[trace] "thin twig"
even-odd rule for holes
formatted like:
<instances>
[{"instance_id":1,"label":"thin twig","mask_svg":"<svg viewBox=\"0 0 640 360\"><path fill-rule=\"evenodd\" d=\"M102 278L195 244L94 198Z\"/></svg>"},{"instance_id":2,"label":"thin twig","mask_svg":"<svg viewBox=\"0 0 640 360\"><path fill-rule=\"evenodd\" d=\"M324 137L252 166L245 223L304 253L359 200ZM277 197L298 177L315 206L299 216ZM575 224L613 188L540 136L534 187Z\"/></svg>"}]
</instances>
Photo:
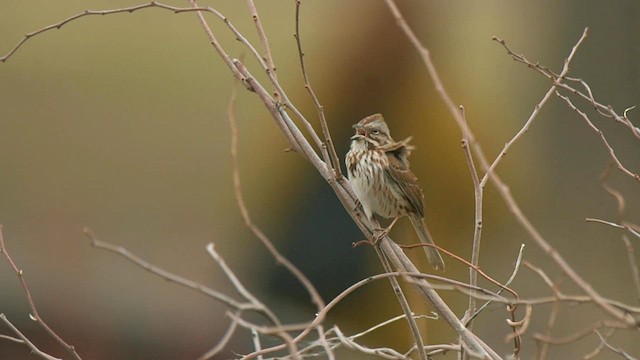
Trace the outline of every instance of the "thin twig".
<instances>
[{"instance_id":1,"label":"thin twig","mask_svg":"<svg viewBox=\"0 0 640 360\"><path fill-rule=\"evenodd\" d=\"M632 356L622 349L611 345L608 343L606 338L602 335L600 333L598 330L594 330L595 334L597 335L600 340L605 346L607 348L613 352L622 356L626 359L629 360L636 360L638 359Z\"/></svg>"},{"instance_id":2,"label":"thin twig","mask_svg":"<svg viewBox=\"0 0 640 360\"><path fill-rule=\"evenodd\" d=\"M115 245L98 239L94 232L85 226L83 232L90 242L93 247L111 252L119 255L129 261L145 270L166 280L196 291L210 297L223 304L235 310L255 310L252 304L243 303L215 290L211 289L200 283L193 281L172 273L148 262L137 256L124 247Z\"/></svg>"},{"instance_id":3,"label":"thin twig","mask_svg":"<svg viewBox=\"0 0 640 360\"><path fill-rule=\"evenodd\" d=\"M220 267L239 294L249 302L254 305L254 309L263 312L271 321L274 325L278 327L282 325L276 315L253 295L242 283L220 255L215 249L214 243L210 243L205 247L211 257Z\"/></svg>"},{"instance_id":4,"label":"thin twig","mask_svg":"<svg viewBox=\"0 0 640 360\"><path fill-rule=\"evenodd\" d=\"M303 286L309 294L313 303L317 306L318 311L325 307L325 304L312 282L291 262L279 252L267 236L252 221L248 210L244 202L238 163L238 130L236 122L234 108L236 96L236 87L234 87L227 111L230 128L231 143L230 148L232 167L234 190L237 205L241 213L241 216L245 224L250 230L262 243L266 247L277 262L285 267ZM317 327L317 332L320 340L324 340L324 330L320 323ZM326 346L327 354L331 360L334 357L328 345Z\"/></svg>"},{"instance_id":5,"label":"thin twig","mask_svg":"<svg viewBox=\"0 0 640 360\"><path fill-rule=\"evenodd\" d=\"M467 135L469 131L463 131L462 147L463 149L471 177L474 190L474 208L475 212L474 231L471 255L471 266L469 270L469 283L472 287L477 285L477 272L475 269L479 264L480 247L482 230L483 214L483 188L480 184L478 173L470 150ZM470 316L476 312L477 308L476 298L470 295L467 309L466 316ZM465 127L468 127L465 114L464 107L460 106L461 115L464 121ZM468 329L473 330L473 317L466 322ZM462 359L466 359L467 355L463 349L461 353Z\"/></svg>"},{"instance_id":6,"label":"thin twig","mask_svg":"<svg viewBox=\"0 0 640 360\"><path fill-rule=\"evenodd\" d=\"M600 177L600 183L604 190L612 196L616 202L617 208L618 220L621 221L624 219L625 208L626 206L625 198L622 193L615 189L607 183L607 181L611 174L612 167L612 163L609 162Z\"/></svg>"},{"instance_id":7,"label":"thin twig","mask_svg":"<svg viewBox=\"0 0 640 360\"><path fill-rule=\"evenodd\" d=\"M205 19L203 13L207 12L212 13L222 20L233 32L235 30L224 16L210 7L204 8L198 7L196 0L190 0L192 8L183 11L195 12L212 44L236 78L242 81L247 89L256 92L267 109L271 112L272 116L290 142L292 148L300 153L313 164L323 177L327 179L341 201L356 223L367 236L371 235L370 225L362 216L353 210L355 199L349 186L343 181L333 182L329 181L332 176L326 163L321 160L313 150L305 137L287 116L283 106L276 104L267 91L249 73L239 61L231 59L214 36ZM277 81L272 74L268 74L269 78L276 88L283 96L284 105L291 109L303 122L314 142L320 147L323 157L327 159L325 147L321 145L317 136L308 122L287 98ZM445 312L452 315L447 315L447 321L451 324L455 324L455 317L449 308L438 298L436 293L425 288L422 292L437 309L441 313ZM479 349L486 346L473 334L466 332L462 335L472 347ZM408 261L405 255L400 253L393 255L397 260ZM147 7L157 7L155 2L140 5L140 8ZM105 14L109 12L126 12L127 8L108 10ZM390 247L385 247L384 252L394 251ZM253 54L255 49L247 42ZM169 6L161 6L160 8L169 9ZM83 14L79 14L78 18L87 15ZM453 327L459 329L458 324ZM18 44L16 49L22 45ZM426 286L424 283L419 286Z\"/></svg>"},{"instance_id":8,"label":"thin twig","mask_svg":"<svg viewBox=\"0 0 640 360\"><path fill-rule=\"evenodd\" d=\"M81 360L81 358L74 347L63 340L41 317L36 307L30 291L25 280L23 270L19 269L17 265L8 252L5 245L3 235L3 225L0 224L0 254L3 254L9 263L19 280L28 303L31 312L30 317L40 325L52 338L66 349L71 355L71 356L77 360Z\"/></svg>"},{"instance_id":9,"label":"thin twig","mask_svg":"<svg viewBox=\"0 0 640 360\"><path fill-rule=\"evenodd\" d=\"M404 313L417 348L418 355L421 360L428 360L427 355L424 349L424 343L412 311L396 277L390 276L389 278L394 294L398 300ZM387 258L377 245L375 246L376 252L383 266L384 270L388 273L392 273L393 269Z\"/></svg>"},{"instance_id":10,"label":"thin twig","mask_svg":"<svg viewBox=\"0 0 640 360\"><path fill-rule=\"evenodd\" d=\"M207 251L213 259L220 267L239 293L250 303L253 304L256 311L264 314L274 325L276 329L282 329L282 324L274 312L257 299L251 292L246 289L242 283L220 255L216 251L213 243L209 243L206 247ZM292 340L291 336L284 330L275 331L275 334L282 338L288 348L294 359L297 359L297 346ZM240 316L232 316L232 319L237 320Z\"/></svg>"},{"instance_id":11,"label":"thin twig","mask_svg":"<svg viewBox=\"0 0 640 360\"><path fill-rule=\"evenodd\" d=\"M458 109L444 88L427 50L420 42L408 26L391 0L385 0L390 6L399 24L422 57L435 85L436 89L448 108L452 116L462 131L467 132L467 136L479 162L499 192L509 209L521 225L536 243L556 264L572 281L593 298L594 302L606 312L618 319L627 323L631 326L635 326L636 321L627 314L608 304L600 294L584 279L573 269L559 253L542 235L526 216L511 193L509 188L494 171L489 171L491 166L468 126L466 126ZM586 27L580 38L573 48L565 62L566 67L578 48L583 42L587 33ZM560 82L554 82L554 86L559 86ZM496 40L503 44L504 40Z\"/></svg>"},{"instance_id":12,"label":"thin twig","mask_svg":"<svg viewBox=\"0 0 640 360\"><path fill-rule=\"evenodd\" d=\"M497 359L502 359L495 351L469 330L464 325L451 310L428 282L423 279L414 281L419 291L429 302L433 306L436 313L448 323L459 335L462 340L462 345L467 347L468 351L472 352L472 355L484 358ZM409 260L399 246L385 237L380 242L382 250L396 269L409 272L419 272L415 265Z\"/></svg>"},{"instance_id":13,"label":"thin twig","mask_svg":"<svg viewBox=\"0 0 640 360\"><path fill-rule=\"evenodd\" d=\"M330 161L329 156L325 147L318 136L313 127L306 118L289 99L277 78L273 61L266 34L259 19L259 16L253 0L247 0L250 11L255 24L260 39L265 49L265 59L261 58L253 46L234 28L230 27L239 40L249 48L253 52L261 66L266 72L275 89L274 94L277 102L281 102L291 109L294 113L302 122L327 163ZM225 23L229 24L228 20L225 20Z\"/></svg>"},{"instance_id":14,"label":"thin twig","mask_svg":"<svg viewBox=\"0 0 640 360\"><path fill-rule=\"evenodd\" d=\"M25 341L18 338L17 338L7 335L0 334L0 340L5 340L21 344L25 344Z\"/></svg>"},{"instance_id":15,"label":"thin twig","mask_svg":"<svg viewBox=\"0 0 640 360\"><path fill-rule=\"evenodd\" d=\"M544 271L540 268L535 266L528 262L524 262L526 266L538 274L552 291L555 300L552 304L552 308L548 319L543 337L547 338L551 338L552 329L555 324L558 314L560 306L560 300L561 296L558 283L552 281ZM542 342L538 341L539 351L537 359L542 360L546 359L548 351L549 343L547 342Z\"/></svg>"},{"instance_id":16,"label":"thin twig","mask_svg":"<svg viewBox=\"0 0 640 360\"><path fill-rule=\"evenodd\" d=\"M602 320L593 323L571 334L564 337L558 338L549 338L544 336L540 334L534 334L533 337L535 340L546 342L552 345L564 345L568 344L573 343L581 339L594 333L594 331L602 328L629 329L624 323Z\"/></svg>"},{"instance_id":17,"label":"thin twig","mask_svg":"<svg viewBox=\"0 0 640 360\"><path fill-rule=\"evenodd\" d=\"M588 222L598 223L608 225L615 228L627 230L628 232L637 237L640 238L640 234L637 230L630 226L624 223L622 224L618 224L614 222L593 218L586 218L585 220Z\"/></svg>"},{"instance_id":18,"label":"thin twig","mask_svg":"<svg viewBox=\"0 0 640 360\"><path fill-rule=\"evenodd\" d=\"M273 74L274 78L277 78L276 69L274 61L272 56L271 51L266 33L262 25L257 9L253 0L247 0L247 5L249 9L261 42L263 46L264 52L264 58L266 62L268 71ZM276 93L275 95L276 99L280 96Z\"/></svg>"},{"instance_id":19,"label":"thin twig","mask_svg":"<svg viewBox=\"0 0 640 360\"><path fill-rule=\"evenodd\" d=\"M335 328L336 335L344 345L348 348L359 351L365 354L372 355L383 358L388 359L403 359L407 358L395 350L388 348L369 348L361 345L357 343L342 333L339 328Z\"/></svg>"},{"instance_id":20,"label":"thin twig","mask_svg":"<svg viewBox=\"0 0 640 360\"><path fill-rule=\"evenodd\" d=\"M555 82L536 106L528 119L523 126L514 136L511 140L507 142L502 150L487 170L481 181L481 185L483 188L489 179L490 174L492 174L500 161L504 157L511 146L526 133L541 109L552 95L556 92L557 86ZM586 27L582 35L578 41L573 47L570 53L564 62L562 70L557 78L561 81L568 73L570 68L569 66L578 49L587 37L588 30Z\"/></svg>"},{"instance_id":21,"label":"thin twig","mask_svg":"<svg viewBox=\"0 0 640 360\"><path fill-rule=\"evenodd\" d=\"M627 323L631 326L635 326L636 321L623 312L609 305L599 293L571 267L557 251L542 235L522 211L507 185L501 180L495 172L489 171L491 167L483 151L475 139L469 127L465 123L458 108L446 91L432 61L428 50L420 41L405 21L393 0L385 0L398 24L420 55L431 77L437 91L444 102L453 118L471 145L481 166L489 176L510 210L518 221L537 244L557 265L566 275L584 291L592 297L595 303L607 313ZM579 46L585 39L588 29L585 28L580 38L573 48L569 56L565 61L565 67ZM554 86L560 87L561 81L554 82ZM507 49L505 42L496 38ZM514 53L509 49L510 55Z\"/></svg>"},{"instance_id":22,"label":"thin twig","mask_svg":"<svg viewBox=\"0 0 640 360\"><path fill-rule=\"evenodd\" d=\"M499 295L505 290L513 293L509 286L515 278L520 268L524 251L525 245L522 243L519 252L514 265L514 268L510 276L507 280L504 285L500 285L500 289L495 294ZM476 312L468 316L468 322L476 317L485 309L491 304L492 300L489 300L482 305ZM516 298L520 299L519 298L516 293Z\"/></svg>"},{"instance_id":23,"label":"thin twig","mask_svg":"<svg viewBox=\"0 0 640 360\"><path fill-rule=\"evenodd\" d=\"M612 163L610 162L605 169L600 177L600 181L602 188L615 199L617 205L618 221L623 223L625 215L625 209L626 205L625 198L621 192L615 189L606 182L611 173ZM635 286L637 299L640 300L640 273L635 254L635 248L626 234L622 234L621 237L625 246L631 275ZM625 118L627 112L625 110Z\"/></svg>"},{"instance_id":24,"label":"thin twig","mask_svg":"<svg viewBox=\"0 0 640 360\"><path fill-rule=\"evenodd\" d=\"M231 339L237 328L237 322L232 319L223 337L219 340L217 344L197 359L200 360L206 360L211 358L216 355L225 348L228 343ZM241 313L237 312L234 314L239 317Z\"/></svg>"},{"instance_id":25,"label":"thin twig","mask_svg":"<svg viewBox=\"0 0 640 360\"><path fill-rule=\"evenodd\" d=\"M251 333L254 346L254 348L257 352L258 351L262 349L261 341L260 340L260 334L255 329L251 329ZM261 356L258 356L257 358L258 360L262 360L265 359ZM296 353L298 353L297 350Z\"/></svg>"},{"instance_id":26,"label":"thin twig","mask_svg":"<svg viewBox=\"0 0 640 360\"><path fill-rule=\"evenodd\" d=\"M26 34L23 37L10 51L0 58L0 62L6 62L11 57L29 40L43 33L53 30L61 29L64 26L69 23L84 17L99 15L106 15L124 13L132 13L142 9L153 8L158 8L171 11L175 13L180 13L198 11L210 11L210 8L185 8L177 7L153 1L148 3L128 7L106 10L86 10L80 13L71 16L63 20L53 24L51 24L40 29Z\"/></svg>"},{"instance_id":27,"label":"thin twig","mask_svg":"<svg viewBox=\"0 0 640 360\"><path fill-rule=\"evenodd\" d=\"M632 172L625 167L618 158L615 153L615 152L607 140L604 134L600 129L596 127L586 114L575 106L567 96L562 95L556 91L556 95L567 103L568 106L574 111L579 114L591 129L599 136L605 147L611 159L616 165L617 168L622 172L640 182L640 175Z\"/></svg>"},{"instance_id":28,"label":"thin twig","mask_svg":"<svg viewBox=\"0 0 640 360\"><path fill-rule=\"evenodd\" d=\"M299 326L290 326L286 328L291 331L299 329L303 330L292 340L297 343L306 336L316 325L322 323L330 311L345 298L359 288L375 281L392 277L398 277L400 276L411 279L428 279L435 280L454 285L451 287L439 287L443 289L459 290L463 288L469 288L469 284L440 276L421 273L416 270L413 272L393 272L374 275L355 283L343 291L339 294L327 304L311 323L302 324ZM483 293L489 295L493 300L502 302L506 304L523 303L522 301L512 300L501 297L483 288L476 287L472 289L479 293ZM281 350L285 347L281 344L268 349L264 349L258 353L251 354L244 358L255 358L255 356ZM265 334L271 334L280 329L264 328L258 329ZM437 286L430 285L430 287L435 288ZM478 298L483 298L480 294ZM462 328L466 329L462 324Z\"/></svg>"},{"instance_id":29,"label":"thin twig","mask_svg":"<svg viewBox=\"0 0 640 360\"><path fill-rule=\"evenodd\" d=\"M582 360L587 360L595 358L598 355L603 351L606 347L604 342L599 342L597 347L592 351L590 353L586 354L582 357ZM604 338L607 339L613 335L616 331L616 329L612 328L610 329L606 329L606 334L605 332Z\"/></svg>"},{"instance_id":30,"label":"thin twig","mask_svg":"<svg viewBox=\"0 0 640 360\"><path fill-rule=\"evenodd\" d=\"M355 198L348 184L340 181L336 182L329 181L332 176L325 162L323 162L311 148L309 143L299 130L288 117L282 106L277 106L264 88L239 61L234 60L235 65L246 80L247 84L260 98L278 124L283 123L290 131L292 137L298 144L300 149L332 187L345 208L360 229L368 238L372 238L373 231L370 222L361 214L355 211ZM463 326L451 310L441 298L423 282L415 285L422 289L421 293L436 310L440 314L446 314L445 319L456 331L460 332L465 342L472 348L484 356L488 351L494 359L500 357L478 338ZM397 248L399 252L393 255L395 260L410 263L409 259ZM393 247L385 246L382 251L388 256L394 252ZM249 358L257 356L254 352L246 357ZM389 238L385 237L382 242L391 242ZM416 268L412 265L412 271Z\"/></svg>"},{"instance_id":31,"label":"thin twig","mask_svg":"<svg viewBox=\"0 0 640 360\"><path fill-rule=\"evenodd\" d=\"M627 116L628 111L634 108L635 106L625 109L623 116L618 115L610 105L605 105L595 100L592 92L588 84L584 81L578 78L574 78L566 76L563 78L568 81L580 84L585 89L585 93L560 80L558 75L549 70L548 68L532 62L526 59L522 54L518 54L509 47L504 40L495 37L492 39L502 45L510 56L516 61L525 64L529 68L533 69L549 79L558 87L566 90L588 101L596 110L600 114L605 117L614 119L618 123L622 124L627 127L636 138L640 139L640 128L633 125Z\"/></svg>"},{"instance_id":32,"label":"thin twig","mask_svg":"<svg viewBox=\"0 0 640 360\"><path fill-rule=\"evenodd\" d=\"M325 333L328 336L327 341L331 344L332 348L336 348L341 345L341 344L353 349L351 343L363 336L389 325L390 324L402 320L406 318L406 314L400 315L384 321L361 332L350 336L345 336L339 328L339 327L335 325ZM439 350L443 352L452 350L455 351L459 350L459 346L453 345L454 348L445 344L440 345L429 345L425 346L425 351L427 351L429 355L434 355ZM314 342L300 350L300 354L309 353L320 346L319 342ZM398 357L391 357L395 359L407 359L412 352L415 352L415 346L406 353ZM416 320L425 318L435 320L438 318L424 315L417 315L413 314ZM347 339L351 342L347 344L343 343L343 338ZM339 336L331 337L332 332L334 334L343 334ZM389 355L389 352L385 351L381 356ZM394 355L397 356L400 354L392 350Z\"/></svg>"},{"instance_id":33,"label":"thin twig","mask_svg":"<svg viewBox=\"0 0 640 360\"><path fill-rule=\"evenodd\" d=\"M392 323L406 318L406 314L402 314L384 321L365 330L359 333L350 336L351 339L355 339L361 337L379 329ZM426 319L437 320L437 317L435 317L424 315L417 315L412 313L411 315L415 320L422 319Z\"/></svg>"},{"instance_id":34,"label":"thin twig","mask_svg":"<svg viewBox=\"0 0 640 360\"><path fill-rule=\"evenodd\" d=\"M632 243L627 235L623 233L622 237L621 237L625 246L627 257L632 278L635 286L636 294L636 300L640 300L640 273L636 258L635 251L635 247Z\"/></svg>"},{"instance_id":35,"label":"thin twig","mask_svg":"<svg viewBox=\"0 0 640 360\"><path fill-rule=\"evenodd\" d=\"M5 323L5 325L11 329L11 331L19 337L19 339L3 335L2 338L6 339L10 339L12 341L22 343L26 345L30 350L34 354L44 359L49 360L62 360L45 353L37 348L21 331L10 322L4 313L0 313L0 320Z\"/></svg>"},{"instance_id":36,"label":"thin twig","mask_svg":"<svg viewBox=\"0 0 640 360\"><path fill-rule=\"evenodd\" d=\"M260 96L267 107L271 112L275 120L279 120L275 113L275 102L261 85L259 89L255 88L258 84L255 80L251 83L243 73L242 70L238 65L240 61L229 58L229 56L219 43L211 30L204 16L202 11L197 11L198 18L209 39L216 50L239 80L244 84L247 89L255 92L262 91ZM244 37L222 13L208 6L205 10L213 14L225 23L237 39L247 47L259 63L262 69L266 71L276 90L280 96L283 96L283 101L295 111L299 115L317 146L322 150L321 142L313 128L306 119L284 95L284 91L279 84L273 73L268 71L269 68L253 45ZM302 151L301 147L301 138L293 136L291 127L286 125L281 121L276 121L282 132L288 139L293 150L310 159L310 155L308 151ZM189 0L193 8L197 8L197 0Z\"/></svg>"},{"instance_id":37,"label":"thin twig","mask_svg":"<svg viewBox=\"0 0 640 360\"><path fill-rule=\"evenodd\" d=\"M436 248L441 252L447 255L460 262L466 266L473 270L484 278L500 288L509 292L515 297L518 298L519 296L516 291L501 283L492 277L487 274L478 266L472 264L472 263L450 251L439 246L434 244L430 244L418 243L419 244L402 245L398 245L404 249L411 249L411 248L427 246L431 247ZM522 252L524 248L524 243L520 249L518 257L516 260L516 267L510 279L513 280L513 278L517 272L522 255Z\"/></svg>"},{"instance_id":38,"label":"thin twig","mask_svg":"<svg viewBox=\"0 0 640 360\"><path fill-rule=\"evenodd\" d=\"M339 158L335 150L328 126L325 116L324 109L310 83L304 59L305 54L302 48L300 29L300 14L301 0L296 0L295 25L295 31L294 36L296 40L299 55L300 65L304 81L304 86L312 100L317 112L330 160L331 165L336 179L340 179L343 177Z\"/></svg>"},{"instance_id":39,"label":"thin twig","mask_svg":"<svg viewBox=\"0 0 640 360\"><path fill-rule=\"evenodd\" d=\"M244 201L238 164L237 153L238 132L233 107L233 102L230 102L228 110L228 117L231 130L231 154L234 190L237 204L243 220L245 224L250 230L263 244L269 251L278 263L284 266L305 288L311 297L311 299L318 309L322 309L325 305L320 295L311 282L299 269L278 251L270 240L253 222Z\"/></svg>"}]
</instances>

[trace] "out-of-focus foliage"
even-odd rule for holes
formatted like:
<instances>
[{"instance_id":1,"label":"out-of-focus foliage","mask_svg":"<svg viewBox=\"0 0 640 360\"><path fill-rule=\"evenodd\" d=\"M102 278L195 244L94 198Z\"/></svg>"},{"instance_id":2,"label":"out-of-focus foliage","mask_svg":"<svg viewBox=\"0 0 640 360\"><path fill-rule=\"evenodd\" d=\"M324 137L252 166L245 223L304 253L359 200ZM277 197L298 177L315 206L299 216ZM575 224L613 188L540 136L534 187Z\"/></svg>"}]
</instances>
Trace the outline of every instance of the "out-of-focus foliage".
<instances>
[{"instance_id":1,"label":"out-of-focus foliage","mask_svg":"<svg viewBox=\"0 0 640 360\"><path fill-rule=\"evenodd\" d=\"M273 261L242 224L232 192L226 108L233 79L207 40L194 15L150 9L135 13L85 18L32 39L0 68L0 216L7 244L26 275L42 316L87 359L190 358L201 354L219 339L226 323L223 307L202 296L167 283L117 257L91 248L80 231L88 224L103 240L119 244L156 264L219 289L232 291L203 248L212 241L247 285L289 320L308 321L314 310L302 288ZM400 6L430 52L453 99L465 106L468 120L488 154L495 155L524 122L549 86L547 79L512 61L490 37L497 34L525 56L557 70L584 28L590 26L590 36L573 61L572 75L588 81L598 99L621 110L638 102L640 7L634 0L612 2L574 0L525 2L473 1L399 1ZM324 106L340 156L346 152L352 123L369 114L383 112L396 138L412 135L417 148L410 161L426 193L427 221L439 244L468 258L473 230L473 190L460 144L461 135L441 102L417 54L397 27L382 1L302 1L302 36L310 78ZM555 97L498 168L526 212L563 255L604 294L634 304L623 246L616 231L584 222L584 217L616 218L615 203L601 188L597 179L609 160L597 137ZM237 109L240 132L240 164L245 198L254 218L276 245L314 281L327 301L358 279L382 271L369 248L351 249L351 243L362 238L327 186L297 154L282 152L288 146L253 93L240 92ZM521 243L528 244L525 259L547 267L548 261L515 223L491 187L487 190L481 267L500 280L507 278ZM294 2L257 1L281 80L296 104L313 120L315 113L302 84L294 38ZM8 51L26 33L85 10L132 5L131 1L8 2L0 13L0 52ZM359 331L401 312L386 282L380 282L353 294L329 318L347 331ZM4 261L0 261L1 310L45 349L58 349L28 318L28 308L14 275ZM597 120L622 159L637 169L638 142L608 120ZM244 1L211 2L254 42L258 39ZM475 328L499 345L507 331L502 308L495 308L479 319ZM629 220L638 219L638 187L631 180L615 174L610 182L627 195ZM560 336L587 324L584 319L591 309L567 309L556 328ZM215 33L231 54L252 59L219 20L209 16ZM524 269L515 284L525 296L550 294L539 279ZM410 340L381 331L369 341L405 347ZM450 341L451 332L428 321L428 341ZM404 244L418 241L404 220L393 233ZM554 358L573 358L593 347L594 341L579 344L576 354L553 348ZM29 358L24 346L0 341L0 352ZM444 296L461 315L467 299L453 292ZM466 269L449 260L446 275L466 280ZM247 350L249 334L241 334L231 350ZM637 353L640 349L622 336L620 345ZM524 353L535 351L531 339ZM395 324L394 335L407 330ZM531 324L539 332L543 322Z\"/></svg>"}]
</instances>

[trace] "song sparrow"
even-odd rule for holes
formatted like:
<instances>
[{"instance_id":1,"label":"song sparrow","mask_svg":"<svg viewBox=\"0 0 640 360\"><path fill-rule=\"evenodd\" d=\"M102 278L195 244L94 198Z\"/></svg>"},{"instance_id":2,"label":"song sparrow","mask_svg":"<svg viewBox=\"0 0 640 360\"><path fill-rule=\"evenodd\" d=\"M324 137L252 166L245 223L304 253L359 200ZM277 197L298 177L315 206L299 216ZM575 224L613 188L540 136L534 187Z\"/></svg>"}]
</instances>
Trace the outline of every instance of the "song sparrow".
<instances>
[{"instance_id":1,"label":"song sparrow","mask_svg":"<svg viewBox=\"0 0 640 360\"><path fill-rule=\"evenodd\" d=\"M357 131L352 138L350 149L346 156L346 165L350 183L367 217L372 220L374 213L386 218L393 218L391 225L383 231L387 233L401 216L408 215L422 243L432 244L434 243L424 222L424 214L423 193L417 182L417 178L409 168L408 156L413 148L408 144L410 137L397 143L391 138L389 129L381 114L374 114L363 119L352 127ZM427 246L423 246L430 264L436 269L444 270L444 262L437 249Z\"/></svg>"}]
</instances>

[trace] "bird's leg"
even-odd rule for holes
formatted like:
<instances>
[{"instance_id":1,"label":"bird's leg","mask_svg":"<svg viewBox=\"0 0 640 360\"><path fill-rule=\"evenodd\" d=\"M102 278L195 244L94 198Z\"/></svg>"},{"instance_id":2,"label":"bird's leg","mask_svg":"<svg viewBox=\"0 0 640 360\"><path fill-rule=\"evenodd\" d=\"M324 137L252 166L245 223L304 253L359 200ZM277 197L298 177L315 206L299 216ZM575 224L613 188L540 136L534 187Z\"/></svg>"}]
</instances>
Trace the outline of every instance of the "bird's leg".
<instances>
[{"instance_id":1,"label":"bird's leg","mask_svg":"<svg viewBox=\"0 0 640 360\"><path fill-rule=\"evenodd\" d=\"M399 217L395 217L389 226L385 228L381 228L375 229L373 231L373 237L374 245L375 245L390 232L392 228L401 216L397 216Z\"/></svg>"}]
</instances>

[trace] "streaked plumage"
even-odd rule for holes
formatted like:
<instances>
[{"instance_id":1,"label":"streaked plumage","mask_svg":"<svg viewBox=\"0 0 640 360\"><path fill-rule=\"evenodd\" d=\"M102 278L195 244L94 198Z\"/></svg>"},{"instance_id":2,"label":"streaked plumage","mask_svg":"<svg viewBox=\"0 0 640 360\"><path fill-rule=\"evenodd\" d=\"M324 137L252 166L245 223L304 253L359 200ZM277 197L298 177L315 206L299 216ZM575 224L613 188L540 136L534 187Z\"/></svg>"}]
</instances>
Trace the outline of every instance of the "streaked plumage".
<instances>
[{"instance_id":1,"label":"streaked plumage","mask_svg":"<svg viewBox=\"0 0 640 360\"><path fill-rule=\"evenodd\" d=\"M422 243L434 243L424 222L424 213L423 194L416 177L409 168L408 156L413 149L408 143L410 138L397 142L392 139L387 125L381 114L374 114L363 119L353 126L357 133L352 137L351 147L345 159L350 183L367 217L372 220L374 213L386 218L394 218L407 215L410 219ZM437 269L444 270L444 262L437 249L425 245L424 249L430 264Z\"/></svg>"}]
</instances>

